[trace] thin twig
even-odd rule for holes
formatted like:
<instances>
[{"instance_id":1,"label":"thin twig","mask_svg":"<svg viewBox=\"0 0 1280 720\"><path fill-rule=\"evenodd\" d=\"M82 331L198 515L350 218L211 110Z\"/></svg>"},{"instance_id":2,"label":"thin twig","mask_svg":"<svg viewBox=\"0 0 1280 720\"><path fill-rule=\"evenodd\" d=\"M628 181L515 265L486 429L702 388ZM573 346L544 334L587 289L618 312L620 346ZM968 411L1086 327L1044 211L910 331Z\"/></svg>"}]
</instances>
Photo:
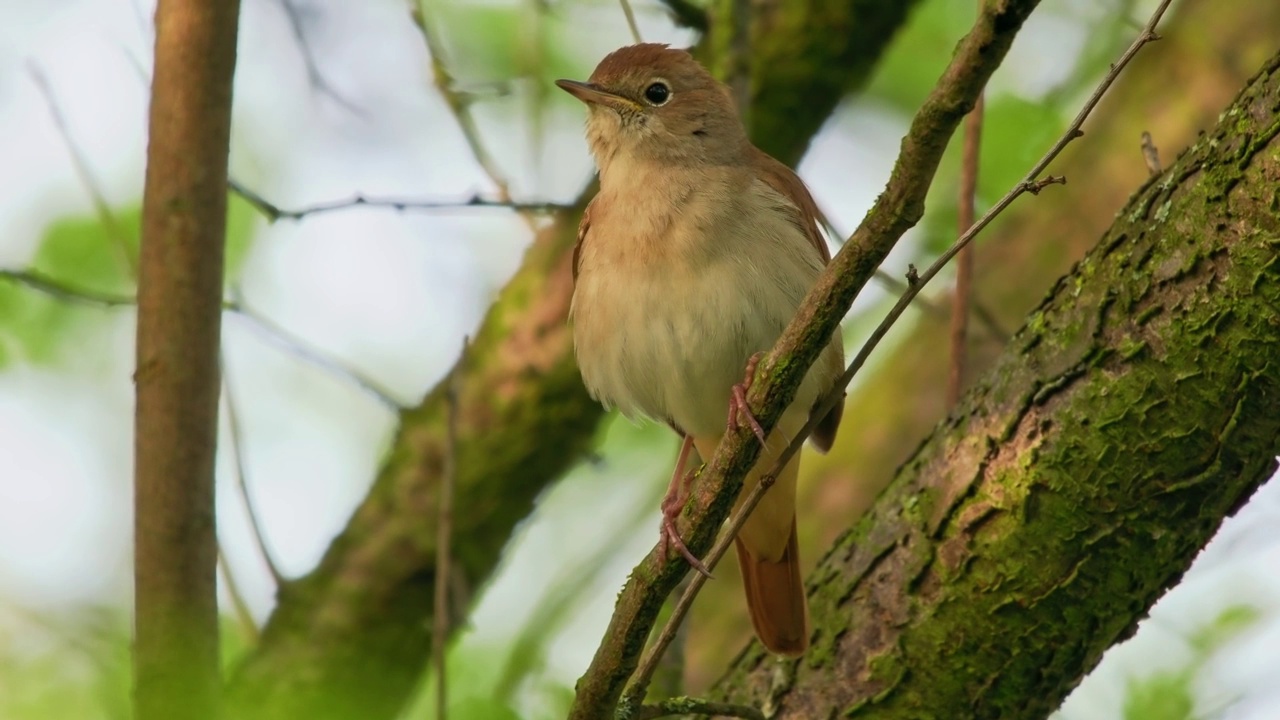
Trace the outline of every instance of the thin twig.
<instances>
[{"instance_id":1,"label":"thin twig","mask_svg":"<svg viewBox=\"0 0 1280 720\"><path fill-rule=\"evenodd\" d=\"M660 0L668 9L675 23L679 25L693 29L705 34L709 27L709 23L707 11L689 0Z\"/></svg>"},{"instance_id":2,"label":"thin twig","mask_svg":"<svg viewBox=\"0 0 1280 720\"><path fill-rule=\"evenodd\" d=\"M677 697L664 700L654 704L640 706L634 716L635 720L647 720L678 715L701 715L713 717L737 718L747 720L766 720L766 716L759 709L749 706L711 701L688 697Z\"/></svg>"},{"instance_id":3,"label":"thin twig","mask_svg":"<svg viewBox=\"0 0 1280 720\"><path fill-rule=\"evenodd\" d=\"M572 209L567 204L546 202L518 202L500 198L487 198L477 194L454 200L432 200L405 198L373 197L358 193L350 198L322 202L296 209L281 208L238 182L231 179L228 184L230 190L241 197L266 217L271 222L282 220L299 220L312 215L361 207L383 207L403 212L410 210L445 212L479 208L496 208L524 212L548 213Z\"/></svg>"},{"instance_id":4,"label":"thin twig","mask_svg":"<svg viewBox=\"0 0 1280 720\"><path fill-rule=\"evenodd\" d=\"M224 299L222 309L243 319L257 330L298 357L330 373L346 379L390 409L399 410L407 407L389 391L371 379L327 356L265 316L261 315L238 299ZM111 308L137 306L136 297L74 287L34 269L20 270L0 268L0 280L9 280L63 301L92 307Z\"/></svg>"},{"instance_id":5,"label":"thin twig","mask_svg":"<svg viewBox=\"0 0 1280 720\"><path fill-rule=\"evenodd\" d=\"M324 77L320 70L313 51L303 29L302 9L290 0L280 0L292 33L298 45L310 84L322 94L329 96L340 106L360 118L367 118L367 113L338 92Z\"/></svg>"},{"instance_id":6,"label":"thin twig","mask_svg":"<svg viewBox=\"0 0 1280 720\"><path fill-rule=\"evenodd\" d=\"M0 268L0 279L8 280L27 287L66 302L95 307L110 308L136 306L136 300L133 296L102 292L94 290L72 287L40 271L33 269L20 270Z\"/></svg>"},{"instance_id":7,"label":"thin twig","mask_svg":"<svg viewBox=\"0 0 1280 720\"><path fill-rule=\"evenodd\" d=\"M683 693L686 647L689 624L683 622L678 628L675 638L660 658L652 680L651 694L666 698L677 697ZM668 597L673 609L688 588L690 577L686 575Z\"/></svg>"},{"instance_id":8,"label":"thin twig","mask_svg":"<svg viewBox=\"0 0 1280 720\"><path fill-rule=\"evenodd\" d=\"M40 67L35 62L28 62L28 70L46 103L60 137L68 151L77 175L90 198L100 223L119 255L129 276L136 279L139 263L128 243L127 236L107 202L84 154L72 138L68 124L47 78Z\"/></svg>"},{"instance_id":9,"label":"thin twig","mask_svg":"<svg viewBox=\"0 0 1280 720\"><path fill-rule=\"evenodd\" d=\"M1152 178L1162 173L1161 163L1159 157L1158 149L1154 144L1152 137L1149 132L1144 131L1141 136L1141 148L1144 159L1150 175Z\"/></svg>"},{"instance_id":10,"label":"thin twig","mask_svg":"<svg viewBox=\"0 0 1280 720\"><path fill-rule=\"evenodd\" d=\"M946 397L946 406L953 407L959 398L968 356L968 322L972 303L973 245L966 245L957 258L956 276L950 320L950 358ZM962 234L970 228L974 222L984 104L984 94L980 94L965 120L958 204L958 234Z\"/></svg>"},{"instance_id":11,"label":"thin twig","mask_svg":"<svg viewBox=\"0 0 1280 720\"><path fill-rule=\"evenodd\" d=\"M634 42L638 44L643 43L634 12L629 0L619 0Z\"/></svg>"},{"instance_id":12,"label":"thin twig","mask_svg":"<svg viewBox=\"0 0 1280 720\"><path fill-rule=\"evenodd\" d=\"M462 374L465 369L469 339L464 337L461 353L447 380L445 400L446 432L437 523L436 580L434 590L432 653L436 674L436 720L447 720L447 708L446 647L449 624L449 607L450 575L453 499L457 478L458 406Z\"/></svg>"},{"instance_id":13,"label":"thin twig","mask_svg":"<svg viewBox=\"0 0 1280 720\"><path fill-rule=\"evenodd\" d=\"M266 542L263 524L247 487L247 471L244 459L244 448L243 437L229 371L225 350L219 352L219 363L222 380L223 404L227 421L227 425L236 476L235 485L240 496L248 517L253 540L277 588L283 587L284 578Z\"/></svg>"},{"instance_id":14,"label":"thin twig","mask_svg":"<svg viewBox=\"0 0 1280 720\"><path fill-rule=\"evenodd\" d=\"M1006 55L1020 29L1041 0L1008 0L987 4L971 31L959 42L946 69L913 118L883 192L843 248L820 273L797 312L771 350L762 357L746 401L767 434L794 399L797 389L845 313L904 234L920 220L928 191L948 143L984 85ZM635 571L619 593L613 616L588 669L578 681L569 720L593 720L639 706L645 693L642 686L631 691L621 707L628 680L640 666L646 641L665 598L689 569L685 563L671 562L655 547ZM715 544L716 537L742 494L743 479L760 458L761 446L750 430L727 431L703 471L678 521L680 536L700 556ZM666 643L674 633L662 633Z\"/></svg>"},{"instance_id":15,"label":"thin twig","mask_svg":"<svg viewBox=\"0 0 1280 720\"><path fill-rule=\"evenodd\" d=\"M798 452L816 424L841 398L844 390L888 331L927 283L988 224L1024 193L1036 194L1050 184L1065 184L1065 177L1050 175L1040 179L1041 174L1071 141L1083 134L1080 127L1124 68L1143 46L1160 38L1154 30L1172 0L1162 0L1141 33L1112 67L1062 135L1023 178L974 224L926 270L908 283L908 289L873 332L836 383L836 390L828 395L770 469L746 497L704 560L706 566L714 569L750 514L786 464ZM623 704L639 705L661 652L675 636L675 629L683 620L707 577L695 572L689 588L676 606L670 619L638 667L624 696Z\"/></svg>"},{"instance_id":16,"label":"thin twig","mask_svg":"<svg viewBox=\"0 0 1280 720\"><path fill-rule=\"evenodd\" d=\"M1002 344L1008 339L1009 333L1001 327L989 310L983 305L975 300L972 309L985 330L992 340ZM887 289L900 294L905 288L905 282L881 269L876 269L873 275L874 279ZM946 320L949 316L949 311L941 305L926 297L918 297L914 303L927 313L937 318ZM830 237L840 239L836 243L837 247L842 247L846 234L839 232L829 220L823 211L819 208L819 221Z\"/></svg>"},{"instance_id":17,"label":"thin twig","mask_svg":"<svg viewBox=\"0 0 1280 720\"><path fill-rule=\"evenodd\" d=\"M479 130L470 112L468 101L454 86L455 81L449 69L443 50L443 43L426 17L425 0L413 0L414 9L413 16L426 45L433 72L434 80L438 90L455 117L474 158L497 188L499 201L510 201L509 185L492 155L488 152L480 138Z\"/></svg>"},{"instance_id":18,"label":"thin twig","mask_svg":"<svg viewBox=\"0 0 1280 720\"><path fill-rule=\"evenodd\" d=\"M329 373L345 379L390 409L401 410L408 406L396 398L392 392L358 371L343 365L265 316L258 313L246 304L243 299L234 297L234 292L233 297L223 301L223 310L236 315L267 337L297 357Z\"/></svg>"}]
</instances>

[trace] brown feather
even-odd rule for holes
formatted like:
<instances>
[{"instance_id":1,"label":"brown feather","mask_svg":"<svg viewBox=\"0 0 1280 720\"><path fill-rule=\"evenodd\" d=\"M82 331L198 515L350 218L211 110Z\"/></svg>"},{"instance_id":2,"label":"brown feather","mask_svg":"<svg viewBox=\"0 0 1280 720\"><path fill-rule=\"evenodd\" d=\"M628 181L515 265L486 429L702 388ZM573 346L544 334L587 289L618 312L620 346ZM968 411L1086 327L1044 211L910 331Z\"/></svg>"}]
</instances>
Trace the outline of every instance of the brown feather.
<instances>
[{"instance_id":1,"label":"brown feather","mask_svg":"<svg viewBox=\"0 0 1280 720\"><path fill-rule=\"evenodd\" d=\"M793 204L796 212L792 220L804 233L825 264L830 262L831 255L820 229L819 218L820 212L812 196L803 182L790 168L758 148L751 146L752 160L759 177ZM819 421L810 437L815 448L825 453L832 447L843 415L844 400L842 395L841 400ZM837 336L833 341L837 346L837 352L824 356L834 366L830 369L834 378L844 371L843 349ZM823 362L824 358L820 357L819 362Z\"/></svg>"},{"instance_id":2,"label":"brown feather","mask_svg":"<svg viewBox=\"0 0 1280 720\"><path fill-rule=\"evenodd\" d=\"M591 208L595 201L594 197L587 205L584 210L579 224L576 241L573 249L572 264L572 280L576 283L578 277L581 254L590 226Z\"/></svg>"}]
</instances>

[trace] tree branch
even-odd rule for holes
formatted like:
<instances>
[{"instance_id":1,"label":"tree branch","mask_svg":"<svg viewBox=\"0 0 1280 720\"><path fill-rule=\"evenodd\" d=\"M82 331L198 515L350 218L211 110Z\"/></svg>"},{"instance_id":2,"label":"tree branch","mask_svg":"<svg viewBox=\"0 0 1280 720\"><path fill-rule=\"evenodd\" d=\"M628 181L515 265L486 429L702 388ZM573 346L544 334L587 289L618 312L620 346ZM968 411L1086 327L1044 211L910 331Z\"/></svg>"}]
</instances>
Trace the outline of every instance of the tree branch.
<instances>
[{"instance_id":1,"label":"tree branch","mask_svg":"<svg viewBox=\"0 0 1280 720\"><path fill-rule=\"evenodd\" d=\"M901 471L867 516L838 542L811 576L810 594L817 632L812 652L821 662L787 664L788 687L774 691L771 668L757 648L745 653L716 693L737 702L769 702L779 717L949 717L960 707L968 717L1043 718L1180 575L1223 520L1274 472L1280 443L1280 371L1272 351L1280 336L1273 309L1280 304L1280 224L1270 207L1280 163L1280 58L1278 54L1223 116L1224 122L1133 198L1095 249L1056 287L992 369Z\"/></svg>"},{"instance_id":2,"label":"tree branch","mask_svg":"<svg viewBox=\"0 0 1280 720\"><path fill-rule=\"evenodd\" d=\"M321 202L295 209L281 208L233 179L228 181L228 188L246 201L273 223L282 220L300 220L313 215L361 207L375 207L388 208L401 212L412 210L441 212L458 211L473 208L486 208L505 209L521 212L551 213L571 210L574 206L561 203L541 202L518 202L500 198L487 198L477 194L454 200L434 200L406 198L372 197L357 193L350 198Z\"/></svg>"},{"instance_id":3,"label":"tree branch","mask_svg":"<svg viewBox=\"0 0 1280 720\"><path fill-rule=\"evenodd\" d=\"M431 597L435 581L433 529L421 519L434 516L440 449L444 439L442 393L437 387L415 407L401 411L400 426L372 490L313 573L281 588L278 607L264 628L262 642L235 672L228 691L237 718L291 717L380 719L396 715L428 658ZM455 535L469 538L465 551L454 555L464 594L488 578L514 525L528 513L535 496L585 452L602 412L581 387L564 321L571 292L570 264L577 223L577 211L557 213L536 238L523 265L484 320L468 360L459 402L458 473ZM837 17L846 34L833 35L831 24L779 25L791 40L757 48L761 82L775 85L774 70L787 69L787 81L823 99L804 113L803 122L769 138L758 134L759 143L781 159L793 161L844 91L865 79L912 2L884 4L876 0L810 0L779 6L796 18ZM757 120L779 112L755 99ZM802 73L791 56L800 48L806 53ZM578 209L595 191L590 186L575 205Z\"/></svg>"},{"instance_id":4,"label":"tree branch","mask_svg":"<svg viewBox=\"0 0 1280 720\"><path fill-rule=\"evenodd\" d=\"M139 720L218 718L221 685L216 577L217 548L214 503L214 475L219 385L218 365L227 196L225 192L239 0L159 0L156 13L155 69L152 81L138 289L134 492L135 592L133 656L135 715Z\"/></svg>"},{"instance_id":5,"label":"tree branch","mask_svg":"<svg viewBox=\"0 0 1280 720\"><path fill-rule=\"evenodd\" d=\"M950 136L1006 53L1023 21L1037 4L1037 0L1010 0L985 6L973 29L961 42L949 67L914 119L886 189L858 229L826 269L776 346L760 362L748 398L753 412L766 431L770 431L821 348L826 344L856 295L899 238L922 216L924 198ZM667 562L655 549L634 571L620 595L607 632L588 670L579 681L570 720L590 720L611 715L617 706L625 683L634 671L662 601L688 569L683 563ZM693 553L705 555L741 489L743 477L759 457L759 444L750 430L728 431L702 473L681 517L680 533ZM635 705L617 708L625 717Z\"/></svg>"}]
</instances>

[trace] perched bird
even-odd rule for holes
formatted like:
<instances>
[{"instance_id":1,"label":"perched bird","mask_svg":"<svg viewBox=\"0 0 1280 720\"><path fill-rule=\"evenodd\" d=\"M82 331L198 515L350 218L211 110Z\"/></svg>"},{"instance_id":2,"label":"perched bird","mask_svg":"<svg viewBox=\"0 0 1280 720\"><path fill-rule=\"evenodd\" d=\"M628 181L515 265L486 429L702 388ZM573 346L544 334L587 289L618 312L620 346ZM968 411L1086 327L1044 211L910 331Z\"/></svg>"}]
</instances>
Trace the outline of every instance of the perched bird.
<instances>
[{"instance_id":1,"label":"perched bird","mask_svg":"<svg viewBox=\"0 0 1280 720\"><path fill-rule=\"evenodd\" d=\"M599 172L600 189L583 214L574 255L574 292L571 309L575 352L584 382L593 397L631 417L647 417L670 424L684 439L663 507L662 540L704 573L706 568L686 549L673 524L686 499L688 478L682 474L692 446L703 460L711 457L728 426L746 422L765 446L738 499L739 504L805 423L843 369L842 344L838 330L804 380L795 399L767 439L744 402L757 356L774 344L796 312L830 255L818 226L816 205L803 183L790 169L750 143L728 90L686 52L658 44L639 44L618 49L601 60L588 82L560 81L556 83L588 106L586 137ZM793 656L803 653L809 642L808 612L800 572L795 513L798 454L785 468L735 538L750 613L757 636L771 652ZM831 447L841 416L842 403L823 418L811 438L823 452Z\"/></svg>"}]
</instances>

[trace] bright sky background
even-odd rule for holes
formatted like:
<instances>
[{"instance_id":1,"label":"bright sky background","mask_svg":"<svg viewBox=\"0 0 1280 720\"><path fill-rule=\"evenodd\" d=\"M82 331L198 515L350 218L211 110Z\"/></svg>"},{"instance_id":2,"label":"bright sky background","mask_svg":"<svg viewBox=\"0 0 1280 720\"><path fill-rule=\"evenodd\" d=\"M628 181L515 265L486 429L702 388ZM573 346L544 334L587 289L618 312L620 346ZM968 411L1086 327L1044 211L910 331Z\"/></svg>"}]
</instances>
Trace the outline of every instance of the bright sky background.
<instances>
[{"instance_id":1,"label":"bright sky background","mask_svg":"<svg viewBox=\"0 0 1280 720\"><path fill-rule=\"evenodd\" d=\"M232 176L285 208L363 194L459 199L494 187L472 159L447 107L433 89L425 49L400 0L302 2L302 29L330 93L316 92L280 0L244 0L231 162ZM331 358L377 382L401 403L413 402L449 367L459 345L518 262L530 232L522 220L498 210L429 215L359 209L260 227L240 283L247 304ZM133 317L130 311L85 310L99 318L71 356L53 366L17 366L0 372L0 604L45 610L129 602ZM25 267L50 220L93 210L32 71L42 72L99 189L115 207L138 203L142 181L151 8L144 0L0 0L0 267ZM241 318L225 319L229 385L242 423L248 482L272 552L291 577L310 569L366 490L393 428L394 415L385 404L348 381L295 356ZM1126 680L1186 662L1188 637L1232 603L1254 603L1265 616L1197 674L1198 701L1207 715L1245 699L1223 718L1271 718L1280 713L1280 692L1267 671L1280 663L1280 534L1280 489L1274 481L1224 532L1132 641L1112 653L1063 712L1072 719L1119 717ZM631 522L638 503L654 507L585 595L594 598L552 650L548 672L571 686L589 658L623 577L655 540L657 483L670 458L653 454L580 469L547 497L475 613L473 643L500 641L520 627L554 564L589 556L590 538ZM521 199L561 201L573 198L592 170L580 134L581 108L555 97L539 143L516 95L479 105L482 135ZM800 169L839 228L852 228L879 191L903 130L903 120L865 100L845 104ZM1067 74L1088 30L1081 18L1107 9L1103 0L1080 3L1073 17L1056 0L1034 16L993 86L1030 95ZM233 464L224 433L219 499L220 534L232 568L259 620L269 614L274 590L250 539L246 515L231 482ZM573 7L574 17L592 28L570 36L584 76L603 53L630 40L615 4ZM672 30L650 2L637 4L645 39L688 44L689 35ZM644 432L616 423L609 433L632 436Z\"/></svg>"}]
</instances>

